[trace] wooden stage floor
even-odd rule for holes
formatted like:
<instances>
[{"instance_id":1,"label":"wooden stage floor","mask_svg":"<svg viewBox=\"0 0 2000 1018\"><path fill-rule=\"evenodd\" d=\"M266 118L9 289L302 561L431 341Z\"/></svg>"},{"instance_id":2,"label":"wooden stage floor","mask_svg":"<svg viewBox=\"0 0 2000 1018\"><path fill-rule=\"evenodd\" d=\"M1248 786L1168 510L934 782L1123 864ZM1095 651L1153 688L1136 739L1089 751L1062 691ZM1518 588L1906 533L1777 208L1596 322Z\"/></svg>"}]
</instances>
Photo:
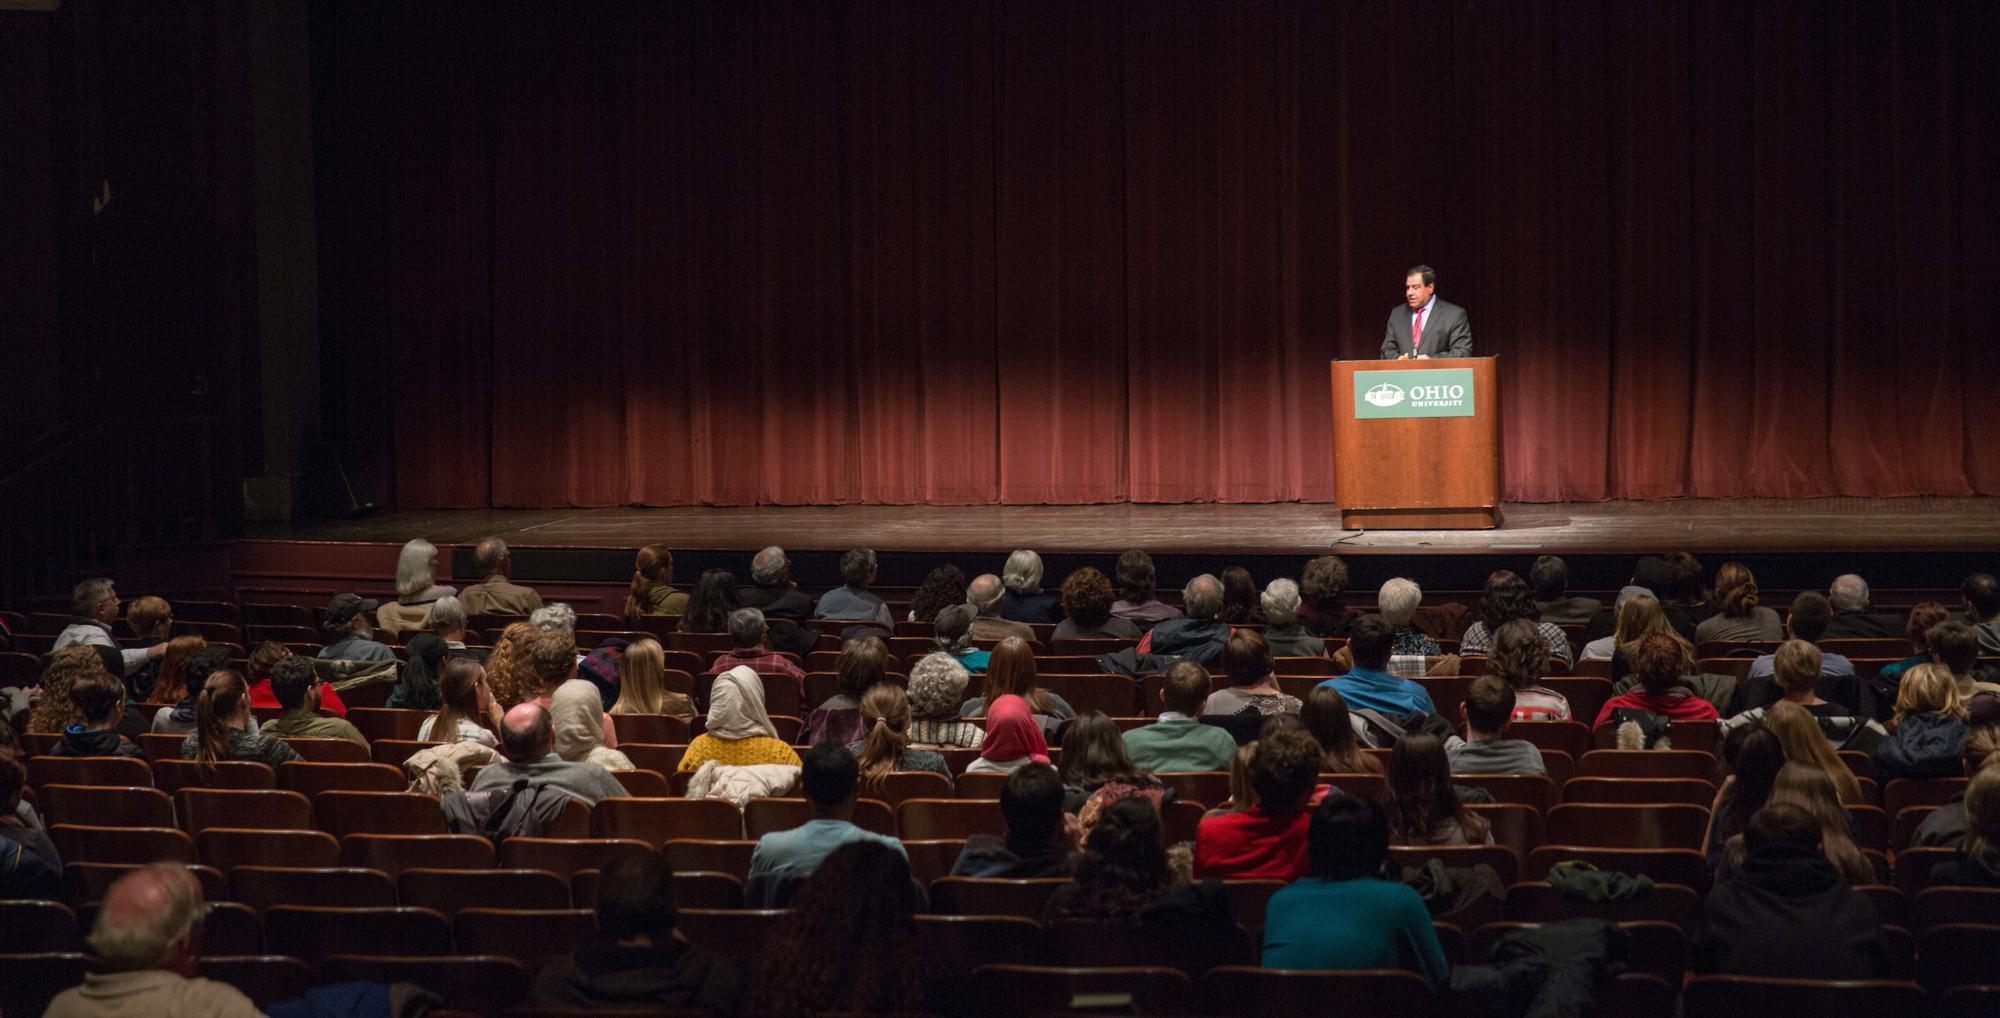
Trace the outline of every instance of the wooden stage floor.
<instances>
[{"instance_id":1,"label":"wooden stage floor","mask_svg":"<svg viewBox=\"0 0 2000 1018\"><path fill-rule=\"evenodd\" d=\"M494 533L521 547L629 548L660 541L685 550L753 549L775 541L795 550L835 550L855 546L906 552L956 552L1031 547L1045 553L1107 553L1138 546L1157 554L1299 554L1337 547L1342 554L1645 554L1677 549L1709 554L1861 550L1886 553L1985 552L2000 549L2000 498L1913 497L1508 504L1501 529L1486 531L1343 531L1336 508L1322 504L1128 504L1061 506L988 506L692 507L510 510L396 511L353 520L251 525L251 539L397 543L419 534L441 544L465 544Z\"/></svg>"}]
</instances>

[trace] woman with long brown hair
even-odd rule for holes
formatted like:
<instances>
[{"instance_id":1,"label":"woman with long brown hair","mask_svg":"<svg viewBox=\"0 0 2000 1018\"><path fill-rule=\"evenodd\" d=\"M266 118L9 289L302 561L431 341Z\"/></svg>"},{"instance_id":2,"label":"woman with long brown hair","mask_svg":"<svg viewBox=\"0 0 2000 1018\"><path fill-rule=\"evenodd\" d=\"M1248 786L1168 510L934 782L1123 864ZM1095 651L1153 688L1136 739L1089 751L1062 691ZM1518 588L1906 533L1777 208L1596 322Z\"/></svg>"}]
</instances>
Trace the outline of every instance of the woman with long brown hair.
<instances>
[{"instance_id":1,"label":"woman with long brown hair","mask_svg":"<svg viewBox=\"0 0 2000 1018\"><path fill-rule=\"evenodd\" d=\"M934 750L911 748L907 733L910 720L910 708L907 692L900 686L887 682L871 685L859 700L863 737L847 745L858 757L861 787L867 791L879 793L888 774L898 771L930 771L950 777L950 770L944 758Z\"/></svg>"},{"instance_id":2,"label":"woman with long brown hair","mask_svg":"<svg viewBox=\"0 0 2000 1018\"><path fill-rule=\"evenodd\" d=\"M1782 803L1799 807L1814 817L1820 828L1822 852L1845 882L1854 887L1877 882L1872 864L1852 839L1850 821L1827 774L1814 767L1794 762L1781 767L1766 805ZM1742 848L1740 839L1731 850L1730 863L1741 862Z\"/></svg>"},{"instance_id":3,"label":"woman with long brown hair","mask_svg":"<svg viewBox=\"0 0 2000 1018\"><path fill-rule=\"evenodd\" d=\"M968 700L961 708L960 717L979 717L986 713L988 704L999 697L1011 695L1021 697L1043 726L1045 736L1053 731L1059 721L1076 716L1076 712L1062 697L1036 686L1037 673L1032 650L1027 642L1018 637L1008 637L998 642L987 664L985 695Z\"/></svg>"},{"instance_id":4,"label":"woman with long brown hair","mask_svg":"<svg viewBox=\"0 0 2000 1018\"><path fill-rule=\"evenodd\" d=\"M210 674L196 700L196 728L183 740L180 757L206 765L229 760L245 760L265 763L273 767L300 757L284 740L248 732L251 713L247 696L247 682L239 672L225 667Z\"/></svg>"},{"instance_id":5,"label":"woman with long brown hair","mask_svg":"<svg viewBox=\"0 0 2000 1018\"><path fill-rule=\"evenodd\" d=\"M1397 740L1386 771L1387 785L1385 811L1388 815L1393 845L1454 845L1491 844L1493 839L1487 822L1460 803L1450 780L1450 764L1441 740L1426 733L1411 733Z\"/></svg>"},{"instance_id":6,"label":"woman with long brown hair","mask_svg":"<svg viewBox=\"0 0 2000 1018\"><path fill-rule=\"evenodd\" d=\"M440 708L420 726L417 739L432 742L434 733L439 741L472 741L490 747L498 747L497 734L501 726L503 712L488 686L485 668L471 658L451 657L446 659L439 682Z\"/></svg>"},{"instance_id":7,"label":"woman with long brown hair","mask_svg":"<svg viewBox=\"0 0 2000 1018\"><path fill-rule=\"evenodd\" d=\"M195 691L189 690L184 669L188 656L206 646L206 640L198 635L185 635L169 640L161 661L159 678L146 702L158 706L173 706L191 698Z\"/></svg>"},{"instance_id":8,"label":"woman with long brown hair","mask_svg":"<svg viewBox=\"0 0 2000 1018\"><path fill-rule=\"evenodd\" d=\"M1312 689L1305 700L1299 716L1306 730L1319 743L1324 755L1322 770L1336 773L1382 773L1382 764L1372 755L1363 752L1352 725L1351 714L1344 698L1336 688L1329 684L1320 684Z\"/></svg>"},{"instance_id":9,"label":"woman with long brown hair","mask_svg":"<svg viewBox=\"0 0 2000 1018\"><path fill-rule=\"evenodd\" d=\"M1487 673L1503 679L1515 692L1516 702L1512 717L1516 721L1562 721L1572 719L1570 706L1564 694L1539 684L1551 669L1547 643L1536 625L1520 618L1502 624L1494 633L1490 654L1487 660Z\"/></svg>"},{"instance_id":10,"label":"woman with long brown hair","mask_svg":"<svg viewBox=\"0 0 2000 1018\"><path fill-rule=\"evenodd\" d=\"M1865 804L1865 799L1857 778L1839 757L1822 732L1818 721L1809 709L1796 703L1782 700L1769 708L1765 716L1765 724L1778 739L1789 762L1814 768L1826 774L1836 790L1840 803L1848 806Z\"/></svg>"},{"instance_id":11,"label":"woman with long brown hair","mask_svg":"<svg viewBox=\"0 0 2000 1018\"><path fill-rule=\"evenodd\" d=\"M1128 754L1117 724L1101 712L1089 711L1070 721L1062 737L1062 755L1059 771L1065 786L1065 811L1079 813L1092 795L1109 785L1129 786L1134 790L1159 789L1161 784L1151 774L1135 765Z\"/></svg>"},{"instance_id":12,"label":"woman with long brown hair","mask_svg":"<svg viewBox=\"0 0 2000 1018\"><path fill-rule=\"evenodd\" d=\"M628 619L645 615L681 614L685 609L688 596L672 588L673 564L671 549L665 544L650 544L638 550L624 613Z\"/></svg>"}]
</instances>

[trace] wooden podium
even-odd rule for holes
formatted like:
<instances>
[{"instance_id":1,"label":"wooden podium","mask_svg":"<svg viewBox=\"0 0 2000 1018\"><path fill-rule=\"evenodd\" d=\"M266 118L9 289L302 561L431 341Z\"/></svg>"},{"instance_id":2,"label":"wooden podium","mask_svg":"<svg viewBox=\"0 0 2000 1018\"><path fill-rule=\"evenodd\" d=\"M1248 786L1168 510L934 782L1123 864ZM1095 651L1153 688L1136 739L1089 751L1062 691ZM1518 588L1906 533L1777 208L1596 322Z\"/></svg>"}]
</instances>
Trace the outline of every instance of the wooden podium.
<instances>
[{"instance_id":1,"label":"wooden podium","mask_svg":"<svg viewBox=\"0 0 2000 1018\"><path fill-rule=\"evenodd\" d=\"M1489 529L1499 526L1502 470L1496 357L1478 357L1413 361L1360 360L1331 362L1336 502L1342 513L1342 526L1351 529Z\"/></svg>"}]
</instances>

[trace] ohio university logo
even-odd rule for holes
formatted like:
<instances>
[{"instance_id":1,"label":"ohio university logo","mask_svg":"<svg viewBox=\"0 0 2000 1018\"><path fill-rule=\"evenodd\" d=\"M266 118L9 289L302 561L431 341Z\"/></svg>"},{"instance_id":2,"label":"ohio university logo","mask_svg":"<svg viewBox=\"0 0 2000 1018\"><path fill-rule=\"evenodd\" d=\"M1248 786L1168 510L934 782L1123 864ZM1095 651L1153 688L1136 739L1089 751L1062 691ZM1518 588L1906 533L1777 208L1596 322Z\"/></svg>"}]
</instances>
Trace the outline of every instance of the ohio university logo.
<instances>
[{"instance_id":1,"label":"ohio university logo","mask_svg":"<svg viewBox=\"0 0 2000 1018\"><path fill-rule=\"evenodd\" d=\"M1404 401L1405 397L1405 392L1401 387L1385 382L1377 385L1367 391L1364 397L1369 403L1379 407L1392 407Z\"/></svg>"}]
</instances>

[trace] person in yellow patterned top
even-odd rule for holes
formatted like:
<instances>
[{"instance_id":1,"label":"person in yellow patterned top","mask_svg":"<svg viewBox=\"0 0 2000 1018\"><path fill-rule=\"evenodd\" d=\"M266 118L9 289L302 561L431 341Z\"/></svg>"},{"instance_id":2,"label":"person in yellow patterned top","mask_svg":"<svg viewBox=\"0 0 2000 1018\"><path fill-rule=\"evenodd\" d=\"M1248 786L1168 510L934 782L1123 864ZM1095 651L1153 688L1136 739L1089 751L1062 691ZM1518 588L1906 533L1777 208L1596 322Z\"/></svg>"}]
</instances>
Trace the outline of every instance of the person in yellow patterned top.
<instances>
[{"instance_id":1,"label":"person in yellow patterned top","mask_svg":"<svg viewBox=\"0 0 2000 1018\"><path fill-rule=\"evenodd\" d=\"M704 734L693 738L677 770L694 771L710 759L726 765L781 764L800 766L800 758L792 747L777 737L776 730L765 709L762 679L747 666L737 666L716 676L711 688Z\"/></svg>"}]
</instances>

